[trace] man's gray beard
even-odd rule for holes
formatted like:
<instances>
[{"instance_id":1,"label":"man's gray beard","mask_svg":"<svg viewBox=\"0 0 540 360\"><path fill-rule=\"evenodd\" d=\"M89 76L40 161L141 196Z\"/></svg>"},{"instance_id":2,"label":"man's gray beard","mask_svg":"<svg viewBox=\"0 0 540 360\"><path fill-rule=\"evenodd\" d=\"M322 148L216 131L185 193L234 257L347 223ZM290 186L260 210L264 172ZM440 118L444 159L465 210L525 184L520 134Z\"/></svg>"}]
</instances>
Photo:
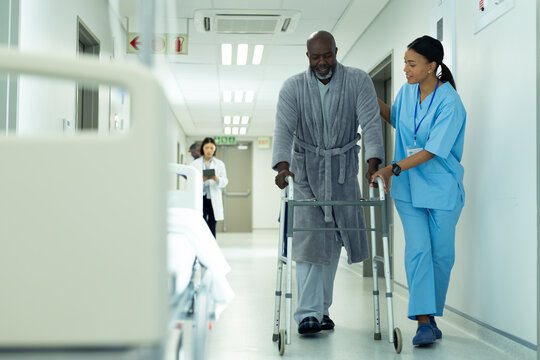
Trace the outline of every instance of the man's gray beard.
<instances>
[{"instance_id":1,"label":"man's gray beard","mask_svg":"<svg viewBox=\"0 0 540 360\"><path fill-rule=\"evenodd\" d=\"M324 75L320 75L316 70L313 70L316 76L319 80L326 80L331 78L333 74L333 70L331 67L328 74L323 76Z\"/></svg>"}]
</instances>

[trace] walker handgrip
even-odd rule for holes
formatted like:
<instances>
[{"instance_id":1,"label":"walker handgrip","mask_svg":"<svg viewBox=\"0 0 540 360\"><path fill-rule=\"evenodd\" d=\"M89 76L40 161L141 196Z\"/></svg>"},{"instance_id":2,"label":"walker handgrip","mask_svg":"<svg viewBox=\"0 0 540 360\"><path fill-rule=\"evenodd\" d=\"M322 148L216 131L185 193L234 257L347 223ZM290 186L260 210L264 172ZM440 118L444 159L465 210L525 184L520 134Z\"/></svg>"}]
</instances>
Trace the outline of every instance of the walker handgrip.
<instances>
[{"instance_id":1,"label":"walker handgrip","mask_svg":"<svg viewBox=\"0 0 540 360\"><path fill-rule=\"evenodd\" d=\"M285 180L288 184L288 198L289 200L293 200L294 190L294 184L293 177L291 176L287 176L285 179Z\"/></svg>"},{"instance_id":2,"label":"walker handgrip","mask_svg":"<svg viewBox=\"0 0 540 360\"><path fill-rule=\"evenodd\" d=\"M285 179L285 181L287 184L287 186L282 189L282 198L288 198L288 188L292 190L293 186L293 179L291 176L287 176Z\"/></svg>"},{"instance_id":3,"label":"walker handgrip","mask_svg":"<svg viewBox=\"0 0 540 360\"><path fill-rule=\"evenodd\" d=\"M375 179L378 185L379 195L379 199L382 201L386 200L385 199L384 184L382 178L379 176L378 175ZM370 187L369 190L370 199L376 198L375 197L375 193L374 195L375 189L374 187Z\"/></svg>"}]
</instances>

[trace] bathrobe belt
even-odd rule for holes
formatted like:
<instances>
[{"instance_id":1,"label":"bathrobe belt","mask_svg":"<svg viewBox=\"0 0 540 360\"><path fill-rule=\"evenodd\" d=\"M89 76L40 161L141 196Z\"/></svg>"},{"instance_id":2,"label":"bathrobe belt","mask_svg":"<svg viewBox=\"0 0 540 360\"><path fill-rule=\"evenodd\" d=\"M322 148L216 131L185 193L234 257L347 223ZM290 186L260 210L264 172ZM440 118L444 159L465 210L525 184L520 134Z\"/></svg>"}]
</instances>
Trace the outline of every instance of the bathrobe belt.
<instances>
[{"instance_id":1,"label":"bathrobe belt","mask_svg":"<svg viewBox=\"0 0 540 360\"><path fill-rule=\"evenodd\" d=\"M360 139L360 134L357 134L355 138L344 146L339 148L323 149L318 146L306 143L295 136L295 143L299 145L302 148L318 156L324 157L324 200L327 201L332 200L332 184L331 180L332 166L332 157L339 156L339 168L338 183L343 185L345 181L346 159L346 153L358 144L357 143ZM333 222L332 210L331 206L324 206L325 222Z\"/></svg>"}]
</instances>

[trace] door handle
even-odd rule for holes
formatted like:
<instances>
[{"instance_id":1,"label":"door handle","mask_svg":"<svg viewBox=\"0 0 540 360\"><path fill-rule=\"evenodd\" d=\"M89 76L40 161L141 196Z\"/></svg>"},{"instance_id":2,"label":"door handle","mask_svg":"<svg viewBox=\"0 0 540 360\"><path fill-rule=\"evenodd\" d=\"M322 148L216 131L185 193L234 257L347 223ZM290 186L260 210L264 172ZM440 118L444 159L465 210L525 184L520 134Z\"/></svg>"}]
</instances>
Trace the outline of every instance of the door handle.
<instances>
[{"instance_id":1,"label":"door handle","mask_svg":"<svg viewBox=\"0 0 540 360\"><path fill-rule=\"evenodd\" d=\"M232 192L224 191L224 195L232 197L246 197L250 195L251 191L251 189L249 189L245 192Z\"/></svg>"}]
</instances>

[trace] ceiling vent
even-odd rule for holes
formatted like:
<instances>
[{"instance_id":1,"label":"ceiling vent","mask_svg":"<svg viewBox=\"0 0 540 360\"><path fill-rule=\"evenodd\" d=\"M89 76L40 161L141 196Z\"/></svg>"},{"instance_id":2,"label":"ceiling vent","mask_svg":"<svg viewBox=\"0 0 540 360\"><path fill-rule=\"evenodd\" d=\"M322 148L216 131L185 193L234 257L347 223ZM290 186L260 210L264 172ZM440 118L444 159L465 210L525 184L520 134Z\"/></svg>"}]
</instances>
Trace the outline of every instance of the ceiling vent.
<instances>
[{"instance_id":1,"label":"ceiling vent","mask_svg":"<svg viewBox=\"0 0 540 360\"><path fill-rule=\"evenodd\" d=\"M194 23L198 32L225 34L283 34L293 32L300 17L300 11L280 10L230 10L203 9L195 11Z\"/></svg>"}]
</instances>

